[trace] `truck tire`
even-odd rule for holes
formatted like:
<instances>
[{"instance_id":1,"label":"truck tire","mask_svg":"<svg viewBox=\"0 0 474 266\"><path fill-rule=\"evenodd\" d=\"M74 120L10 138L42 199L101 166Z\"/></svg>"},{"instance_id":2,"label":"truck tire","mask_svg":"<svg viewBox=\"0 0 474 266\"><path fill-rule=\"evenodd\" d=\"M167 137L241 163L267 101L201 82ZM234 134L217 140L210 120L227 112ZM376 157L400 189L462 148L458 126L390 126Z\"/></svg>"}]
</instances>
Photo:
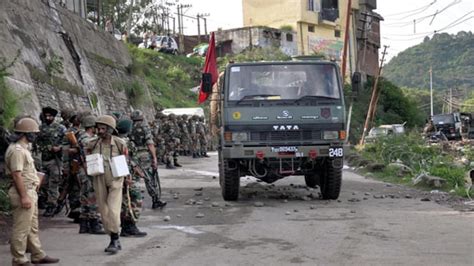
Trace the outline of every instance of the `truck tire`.
<instances>
[{"instance_id":1,"label":"truck tire","mask_svg":"<svg viewBox=\"0 0 474 266\"><path fill-rule=\"evenodd\" d=\"M342 180L342 167L334 167L332 160L328 160L325 165L324 173L322 177L321 183L321 194L323 199L332 199L334 200L338 198L340 193Z\"/></svg>"},{"instance_id":2,"label":"truck tire","mask_svg":"<svg viewBox=\"0 0 474 266\"><path fill-rule=\"evenodd\" d=\"M319 173L313 172L314 173L307 174L303 177L305 177L305 182L307 187L314 188L319 185L320 181L320 177Z\"/></svg>"},{"instance_id":3,"label":"truck tire","mask_svg":"<svg viewBox=\"0 0 474 266\"><path fill-rule=\"evenodd\" d=\"M220 164L219 171L220 177L219 177L222 194L224 201L235 201L239 198L240 178L238 168L230 170L229 167L229 161L223 158Z\"/></svg>"}]
</instances>

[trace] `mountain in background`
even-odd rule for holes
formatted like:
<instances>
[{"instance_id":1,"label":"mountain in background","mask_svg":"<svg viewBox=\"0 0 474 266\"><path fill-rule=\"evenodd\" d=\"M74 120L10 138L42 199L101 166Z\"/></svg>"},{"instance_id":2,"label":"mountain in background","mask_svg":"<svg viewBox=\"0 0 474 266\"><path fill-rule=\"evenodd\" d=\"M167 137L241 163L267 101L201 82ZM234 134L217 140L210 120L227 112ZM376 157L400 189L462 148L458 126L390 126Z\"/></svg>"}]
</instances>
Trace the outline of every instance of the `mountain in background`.
<instances>
[{"instance_id":1,"label":"mountain in background","mask_svg":"<svg viewBox=\"0 0 474 266\"><path fill-rule=\"evenodd\" d=\"M470 32L461 31L455 35L451 35L446 33L436 34L431 38L426 37L423 42L415 46L411 47L400 53L384 66L383 73L384 77L400 87L419 88L429 88L429 70L431 65L433 70L433 88L437 90L442 90L450 88L455 88L462 89L466 91L474 90L474 35Z\"/></svg>"}]
</instances>

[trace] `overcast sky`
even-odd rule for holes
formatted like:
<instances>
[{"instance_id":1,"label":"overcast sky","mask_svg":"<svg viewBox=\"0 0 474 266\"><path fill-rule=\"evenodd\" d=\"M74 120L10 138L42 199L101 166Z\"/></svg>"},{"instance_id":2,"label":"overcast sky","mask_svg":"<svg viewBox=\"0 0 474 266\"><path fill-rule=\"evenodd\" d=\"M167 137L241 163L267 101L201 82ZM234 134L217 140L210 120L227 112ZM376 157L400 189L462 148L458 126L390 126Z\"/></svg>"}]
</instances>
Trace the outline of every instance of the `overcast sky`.
<instances>
[{"instance_id":1,"label":"overcast sky","mask_svg":"<svg viewBox=\"0 0 474 266\"><path fill-rule=\"evenodd\" d=\"M388 52L388 59L407 48L417 44L421 42L426 35L431 36L435 30L446 28L443 32L456 33L462 30L467 31L474 31L474 0L378 0L376 12L382 15L385 20L381 23L382 45L389 45ZM194 16L198 13L210 13L207 21L208 27L208 31L214 31L219 27L225 29L233 28L242 26L242 0L179 0L178 2L184 4L190 4L193 6L184 11L186 15ZM195 20L189 19L185 19L185 34L197 34L197 25ZM413 20L417 20L415 33ZM436 16L429 16L436 13L438 12Z\"/></svg>"}]
</instances>

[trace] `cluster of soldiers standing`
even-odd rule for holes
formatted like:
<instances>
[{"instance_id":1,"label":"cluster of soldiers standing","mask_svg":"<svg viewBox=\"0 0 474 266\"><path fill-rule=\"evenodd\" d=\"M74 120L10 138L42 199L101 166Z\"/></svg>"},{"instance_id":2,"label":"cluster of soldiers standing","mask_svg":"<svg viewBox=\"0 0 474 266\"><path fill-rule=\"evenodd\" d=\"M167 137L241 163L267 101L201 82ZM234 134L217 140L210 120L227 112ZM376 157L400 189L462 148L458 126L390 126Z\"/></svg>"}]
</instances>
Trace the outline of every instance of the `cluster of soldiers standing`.
<instances>
[{"instance_id":1,"label":"cluster of soldiers standing","mask_svg":"<svg viewBox=\"0 0 474 266\"><path fill-rule=\"evenodd\" d=\"M150 125L155 142L158 146L157 155L159 158L161 163L165 164L167 169L173 169L181 166L178 162L178 156L192 156L193 158L208 157L207 153L209 128L205 122L203 117L196 115L189 116L185 114L181 115L170 114L166 115L159 111L155 117L156 119L150 123Z\"/></svg>"},{"instance_id":2,"label":"cluster of soldiers standing","mask_svg":"<svg viewBox=\"0 0 474 266\"><path fill-rule=\"evenodd\" d=\"M121 250L119 236L131 236L142 237L148 235L138 229L136 225L142 206L143 195L139 183L143 179L148 193L152 199L152 208L163 208L167 203L161 200L161 190L158 173L158 164L161 162L171 169L182 166L178 163L178 155L188 155L194 158L207 157L207 129L202 118L195 116L189 118L185 115L179 116L172 114L167 116L158 111L155 120L148 124L142 112L136 109L129 117L118 113L96 117L86 113L69 115L60 123L56 122L57 110L50 107L44 107L40 117L41 125L37 125L34 119L27 117L20 117L15 120L15 133L11 139L10 150L20 149L18 142L23 135L34 134L35 138L27 139L31 147L31 157L35 163L34 169L40 170L38 176L45 176L38 182L34 177L28 185L37 191L37 200L32 207L36 208L36 216L22 231L37 231L37 209L45 209L42 216L51 217L61 212L66 205L69 218L80 224L79 233L104 234L110 235L110 243L104 251L113 254ZM126 155L131 175L113 178L110 165L111 157ZM89 176L85 159L87 154L102 154L105 172L97 176ZM12 249L13 261L19 264L25 261L26 246L21 245ZM28 234L13 234L12 238L21 236L20 243L30 242ZM7 150L5 158L7 173L12 174L15 170L8 171L8 163L11 159ZM18 186L12 181L13 192L18 191ZM30 126L26 131L20 126L26 123Z\"/></svg>"}]
</instances>

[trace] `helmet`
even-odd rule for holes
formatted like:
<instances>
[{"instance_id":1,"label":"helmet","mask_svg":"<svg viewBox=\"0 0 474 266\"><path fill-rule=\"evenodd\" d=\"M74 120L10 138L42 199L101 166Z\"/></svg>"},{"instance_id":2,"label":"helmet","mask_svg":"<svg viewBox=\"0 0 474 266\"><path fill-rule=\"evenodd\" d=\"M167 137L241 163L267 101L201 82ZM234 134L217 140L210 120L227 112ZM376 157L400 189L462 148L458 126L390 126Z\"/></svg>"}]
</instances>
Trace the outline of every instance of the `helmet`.
<instances>
[{"instance_id":1,"label":"helmet","mask_svg":"<svg viewBox=\"0 0 474 266\"><path fill-rule=\"evenodd\" d=\"M188 115L187 114L183 114L182 116L181 114L181 118L185 120L186 120L188 119Z\"/></svg>"},{"instance_id":2,"label":"helmet","mask_svg":"<svg viewBox=\"0 0 474 266\"><path fill-rule=\"evenodd\" d=\"M84 128L93 127L95 126L96 122L96 117L92 115L87 115L89 116L85 116L81 121L82 124Z\"/></svg>"},{"instance_id":3,"label":"helmet","mask_svg":"<svg viewBox=\"0 0 474 266\"><path fill-rule=\"evenodd\" d=\"M143 112L140 110L136 110L132 112L131 117L132 120L135 121L143 120L144 119Z\"/></svg>"},{"instance_id":4,"label":"helmet","mask_svg":"<svg viewBox=\"0 0 474 266\"><path fill-rule=\"evenodd\" d=\"M122 113L118 111L114 111L116 112L112 112L112 116L117 120L118 120L122 117Z\"/></svg>"},{"instance_id":5,"label":"helmet","mask_svg":"<svg viewBox=\"0 0 474 266\"><path fill-rule=\"evenodd\" d=\"M115 130L116 130L116 121L114 117L109 115L102 115L101 117L100 115L96 121L96 124L103 124L108 126Z\"/></svg>"},{"instance_id":6,"label":"helmet","mask_svg":"<svg viewBox=\"0 0 474 266\"><path fill-rule=\"evenodd\" d=\"M199 116L198 118L198 115L194 115L190 118L193 120L198 120Z\"/></svg>"},{"instance_id":7,"label":"helmet","mask_svg":"<svg viewBox=\"0 0 474 266\"><path fill-rule=\"evenodd\" d=\"M34 119L27 117L20 119L15 125L14 131L16 132L25 133L35 133L39 132L39 128L38 124Z\"/></svg>"},{"instance_id":8,"label":"helmet","mask_svg":"<svg viewBox=\"0 0 474 266\"><path fill-rule=\"evenodd\" d=\"M118 132L120 135L124 135L130 133L133 125L133 121L127 118L122 119L118 120L117 125L116 127Z\"/></svg>"},{"instance_id":9,"label":"helmet","mask_svg":"<svg viewBox=\"0 0 474 266\"><path fill-rule=\"evenodd\" d=\"M170 113L169 115L169 119L174 120L176 119L176 115L174 113Z\"/></svg>"}]
</instances>

